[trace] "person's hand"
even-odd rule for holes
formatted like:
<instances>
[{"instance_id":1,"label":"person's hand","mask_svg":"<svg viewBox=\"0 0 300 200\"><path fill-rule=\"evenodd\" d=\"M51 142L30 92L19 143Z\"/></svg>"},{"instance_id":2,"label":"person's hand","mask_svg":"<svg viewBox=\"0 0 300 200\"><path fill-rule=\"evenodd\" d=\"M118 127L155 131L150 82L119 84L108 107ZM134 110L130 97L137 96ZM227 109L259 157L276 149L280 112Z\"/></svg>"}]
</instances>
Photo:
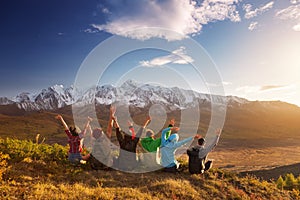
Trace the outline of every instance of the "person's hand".
<instances>
[{"instance_id":1,"label":"person's hand","mask_svg":"<svg viewBox=\"0 0 300 200\"><path fill-rule=\"evenodd\" d=\"M202 136L198 134L197 133L194 137L194 139L198 139L202 138Z\"/></svg>"},{"instance_id":2,"label":"person's hand","mask_svg":"<svg viewBox=\"0 0 300 200\"><path fill-rule=\"evenodd\" d=\"M172 127L170 130L174 132L177 132L181 129L178 127Z\"/></svg>"},{"instance_id":3,"label":"person's hand","mask_svg":"<svg viewBox=\"0 0 300 200\"><path fill-rule=\"evenodd\" d=\"M111 104L110 111L110 116L114 116L116 112L116 106L112 105Z\"/></svg>"},{"instance_id":4,"label":"person's hand","mask_svg":"<svg viewBox=\"0 0 300 200\"><path fill-rule=\"evenodd\" d=\"M151 121L152 119L150 115L146 118L146 121Z\"/></svg>"},{"instance_id":5,"label":"person's hand","mask_svg":"<svg viewBox=\"0 0 300 200\"><path fill-rule=\"evenodd\" d=\"M61 115L57 115L55 118L59 120L63 119Z\"/></svg>"},{"instance_id":6,"label":"person's hand","mask_svg":"<svg viewBox=\"0 0 300 200\"><path fill-rule=\"evenodd\" d=\"M87 119L90 123L91 122L94 120L92 118L88 116Z\"/></svg>"},{"instance_id":7,"label":"person's hand","mask_svg":"<svg viewBox=\"0 0 300 200\"><path fill-rule=\"evenodd\" d=\"M175 120L176 119L172 118L169 123L170 124L173 126L175 126Z\"/></svg>"},{"instance_id":8,"label":"person's hand","mask_svg":"<svg viewBox=\"0 0 300 200\"><path fill-rule=\"evenodd\" d=\"M216 135L220 135L222 131L222 130L223 129L220 128L216 129L216 133L215 131Z\"/></svg>"},{"instance_id":9,"label":"person's hand","mask_svg":"<svg viewBox=\"0 0 300 200\"><path fill-rule=\"evenodd\" d=\"M129 127L134 125L133 124L132 122L128 120L127 124L128 124Z\"/></svg>"}]
</instances>

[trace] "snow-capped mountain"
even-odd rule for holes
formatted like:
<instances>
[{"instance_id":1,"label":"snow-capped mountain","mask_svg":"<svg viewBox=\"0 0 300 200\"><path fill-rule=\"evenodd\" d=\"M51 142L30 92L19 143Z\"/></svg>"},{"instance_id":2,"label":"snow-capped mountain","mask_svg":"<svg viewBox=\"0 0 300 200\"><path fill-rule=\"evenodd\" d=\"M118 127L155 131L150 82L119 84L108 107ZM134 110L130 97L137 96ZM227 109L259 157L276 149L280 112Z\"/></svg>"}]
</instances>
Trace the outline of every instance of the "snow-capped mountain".
<instances>
[{"instance_id":1,"label":"snow-capped mountain","mask_svg":"<svg viewBox=\"0 0 300 200\"><path fill-rule=\"evenodd\" d=\"M7 105L15 103L14 102L14 101L11 100L6 97L0 97L0 105Z\"/></svg>"},{"instance_id":2,"label":"snow-capped mountain","mask_svg":"<svg viewBox=\"0 0 300 200\"><path fill-rule=\"evenodd\" d=\"M65 88L61 85L55 85L43 90L39 94L22 93L18 95L13 99L11 100L5 97L0 98L0 105L12 104L16 103L19 108L29 111L32 110L53 110L67 106L75 103L80 106L91 104L96 104L109 105L115 102L130 105L137 107L145 107L154 104L159 104L164 105L172 110L188 108L202 104L210 104L211 102L223 104L227 102L231 104L243 104L249 102L245 99L234 97L227 97L215 95L203 94L191 90L187 90L176 87L170 88L146 84L141 84L132 80L128 80L118 87L110 85L99 86L91 88L83 92L78 92L78 90L72 86L68 88Z\"/></svg>"}]
</instances>

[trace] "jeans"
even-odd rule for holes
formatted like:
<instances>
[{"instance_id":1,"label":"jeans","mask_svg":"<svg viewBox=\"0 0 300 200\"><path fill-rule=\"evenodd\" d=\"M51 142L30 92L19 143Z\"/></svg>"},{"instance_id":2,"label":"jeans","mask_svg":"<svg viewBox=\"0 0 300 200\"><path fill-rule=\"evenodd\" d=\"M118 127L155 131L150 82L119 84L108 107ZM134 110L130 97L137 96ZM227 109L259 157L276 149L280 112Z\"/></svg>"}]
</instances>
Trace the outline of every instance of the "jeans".
<instances>
[{"instance_id":1,"label":"jeans","mask_svg":"<svg viewBox=\"0 0 300 200\"><path fill-rule=\"evenodd\" d=\"M68 159L71 163L78 164L80 161L81 159L82 161L82 157L80 153L69 153L68 158Z\"/></svg>"}]
</instances>

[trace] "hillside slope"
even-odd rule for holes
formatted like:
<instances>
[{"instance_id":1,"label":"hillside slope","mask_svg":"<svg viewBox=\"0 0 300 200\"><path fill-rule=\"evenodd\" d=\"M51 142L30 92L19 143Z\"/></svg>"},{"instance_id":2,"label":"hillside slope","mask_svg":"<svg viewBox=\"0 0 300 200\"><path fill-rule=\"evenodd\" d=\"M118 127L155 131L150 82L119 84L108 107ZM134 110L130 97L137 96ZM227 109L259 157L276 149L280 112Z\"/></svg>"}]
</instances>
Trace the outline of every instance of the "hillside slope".
<instances>
[{"instance_id":1,"label":"hillside slope","mask_svg":"<svg viewBox=\"0 0 300 200\"><path fill-rule=\"evenodd\" d=\"M64 156L66 152L66 148L59 145L53 145L39 144L29 141L24 141L8 139L4 140L0 139L0 198L3 199L196 199L293 199L298 198L297 193L279 190L274 183L269 183L265 181L260 181L253 177L238 177L236 174L214 169L204 175L190 175L186 169L182 172L178 174L171 174L160 171L138 174L125 173L113 170L107 171L95 171L90 169L89 165L75 166L69 164Z\"/></svg>"}]
</instances>

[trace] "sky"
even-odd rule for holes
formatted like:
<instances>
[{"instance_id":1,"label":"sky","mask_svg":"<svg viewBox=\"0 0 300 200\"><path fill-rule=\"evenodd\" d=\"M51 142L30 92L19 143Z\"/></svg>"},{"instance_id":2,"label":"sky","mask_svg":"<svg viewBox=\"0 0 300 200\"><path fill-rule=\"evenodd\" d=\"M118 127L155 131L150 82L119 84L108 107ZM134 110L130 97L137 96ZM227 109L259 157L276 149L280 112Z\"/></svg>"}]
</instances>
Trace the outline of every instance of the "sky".
<instances>
[{"instance_id":1,"label":"sky","mask_svg":"<svg viewBox=\"0 0 300 200\"><path fill-rule=\"evenodd\" d=\"M99 48L99 54L91 64L95 67L105 69L104 73L98 75L98 84L117 84L128 79L134 79L140 82L157 84L170 87L175 86L208 93L213 91L215 87L223 86L225 95L232 95L254 100L278 100L300 105L300 0L266 0L257 1L235 0L122 0L55 0L49 1L29 0L25 1L7 0L0 0L0 96L14 97L21 92L36 92L55 84L62 84L66 87L72 85L80 74L80 70L90 59L89 55L95 54ZM101 66L109 53L115 59L106 66ZM199 44L199 49L185 41L191 40ZM133 49L126 49L133 44L137 44L139 48ZM153 44L153 48L146 48L143 44ZM209 74L209 70L213 70L213 75Z\"/></svg>"}]
</instances>

